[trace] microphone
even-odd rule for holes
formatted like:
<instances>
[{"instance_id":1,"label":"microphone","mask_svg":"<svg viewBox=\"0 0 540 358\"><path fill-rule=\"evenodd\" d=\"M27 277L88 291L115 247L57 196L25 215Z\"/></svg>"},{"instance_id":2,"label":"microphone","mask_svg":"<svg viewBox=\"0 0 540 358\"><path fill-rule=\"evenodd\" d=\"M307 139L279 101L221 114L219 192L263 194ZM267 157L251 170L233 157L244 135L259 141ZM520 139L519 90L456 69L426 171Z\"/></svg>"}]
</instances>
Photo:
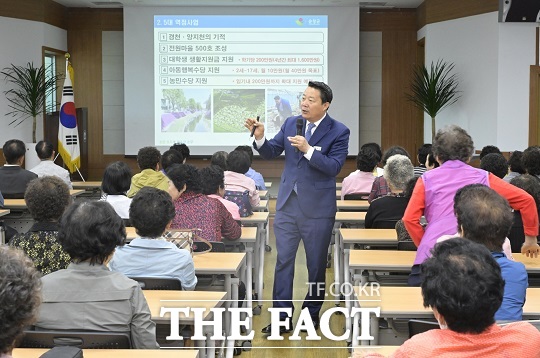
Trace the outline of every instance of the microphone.
<instances>
[{"instance_id":1,"label":"microphone","mask_svg":"<svg viewBox=\"0 0 540 358\"><path fill-rule=\"evenodd\" d=\"M304 122L303 118L297 118L296 123L296 135L303 135L303 130ZM295 148L295 152L299 152L299 149L297 148Z\"/></svg>"}]
</instances>

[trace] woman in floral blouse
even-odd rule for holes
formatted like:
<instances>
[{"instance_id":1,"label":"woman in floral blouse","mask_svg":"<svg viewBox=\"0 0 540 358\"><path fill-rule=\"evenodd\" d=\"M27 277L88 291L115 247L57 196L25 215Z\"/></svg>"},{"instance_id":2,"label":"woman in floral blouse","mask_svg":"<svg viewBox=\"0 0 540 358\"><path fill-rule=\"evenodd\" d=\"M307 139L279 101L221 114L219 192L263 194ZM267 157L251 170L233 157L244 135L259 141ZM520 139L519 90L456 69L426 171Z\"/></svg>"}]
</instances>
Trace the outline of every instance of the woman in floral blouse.
<instances>
[{"instance_id":1,"label":"woman in floral blouse","mask_svg":"<svg viewBox=\"0 0 540 358\"><path fill-rule=\"evenodd\" d=\"M176 214L171 225L171 229L201 229L201 233L202 237L210 241L221 241L222 238L233 239L238 239L241 235L241 226L235 221L230 213L220 201L202 194L202 190L199 173L195 166L188 164L175 164L167 169L167 175L169 179L169 192L174 202Z\"/></svg>"},{"instance_id":2,"label":"woman in floral blouse","mask_svg":"<svg viewBox=\"0 0 540 358\"><path fill-rule=\"evenodd\" d=\"M46 275L50 273L67 267L71 260L70 256L64 251L57 240L58 236L58 222L65 210L71 202L69 189L65 182L59 178L54 176L45 176L31 181L28 186L25 193L25 200L28 208L35 222L28 232L23 234L17 234L10 241L8 245L22 249L33 262L37 270Z\"/></svg>"}]
</instances>

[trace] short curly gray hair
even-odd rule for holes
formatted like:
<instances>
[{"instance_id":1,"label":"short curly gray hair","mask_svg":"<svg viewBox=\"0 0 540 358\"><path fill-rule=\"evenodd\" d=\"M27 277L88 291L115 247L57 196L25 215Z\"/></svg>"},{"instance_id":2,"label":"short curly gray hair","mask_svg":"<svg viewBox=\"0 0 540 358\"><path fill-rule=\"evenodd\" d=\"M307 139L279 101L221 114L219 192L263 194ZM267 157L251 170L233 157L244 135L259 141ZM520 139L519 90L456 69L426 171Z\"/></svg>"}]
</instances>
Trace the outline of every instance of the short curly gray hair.
<instances>
[{"instance_id":1,"label":"short curly gray hair","mask_svg":"<svg viewBox=\"0 0 540 358\"><path fill-rule=\"evenodd\" d=\"M464 129L456 125L450 125L438 130L433 141L432 150L434 155L439 161L443 163L449 160L459 160L466 163L473 155L474 145L472 138Z\"/></svg>"},{"instance_id":2,"label":"short curly gray hair","mask_svg":"<svg viewBox=\"0 0 540 358\"><path fill-rule=\"evenodd\" d=\"M384 168L384 177L390 186L391 190L398 190L403 191L406 187L408 182L413 178L414 174L414 168L410 160L406 155L397 154L392 156L388 159Z\"/></svg>"},{"instance_id":3,"label":"short curly gray hair","mask_svg":"<svg viewBox=\"0 0 540 358\"><path fill-rule=\"evenodd\" d=\"M41 286L40 273L35 269L31 260L20 250L6 246L1 246L0 252L0 355L11 351L16 340L22 333L26 326L32 324L36 317L41 300L40 290Z\"/></svg>"}]
</instances>

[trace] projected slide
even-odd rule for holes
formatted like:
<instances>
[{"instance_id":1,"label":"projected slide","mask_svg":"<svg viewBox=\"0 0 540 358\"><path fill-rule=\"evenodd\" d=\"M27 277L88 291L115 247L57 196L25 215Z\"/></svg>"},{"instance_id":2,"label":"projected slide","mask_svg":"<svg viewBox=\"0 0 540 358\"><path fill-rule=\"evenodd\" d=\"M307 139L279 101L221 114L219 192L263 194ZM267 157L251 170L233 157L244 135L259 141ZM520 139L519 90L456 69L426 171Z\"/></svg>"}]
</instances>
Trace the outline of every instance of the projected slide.
<instances>
[{"instance_id":1,"label":"projected slide","mask_svg":"<svg viewBox=\"0 0 540 358\"><path fill-rule=\"evenodd\" d=\"M269 138L278 131L285 118L300 113L300 98L310 80L327 82L327 57L328 21L326 16L182 16L164 15L154 17L154 84L155 106L155 146L167 146L176 142L183 142L191 146L234 146L246 143L246 130L243 126L245 118L258 116L264 122Z\"/></svg>"}]
</instances>

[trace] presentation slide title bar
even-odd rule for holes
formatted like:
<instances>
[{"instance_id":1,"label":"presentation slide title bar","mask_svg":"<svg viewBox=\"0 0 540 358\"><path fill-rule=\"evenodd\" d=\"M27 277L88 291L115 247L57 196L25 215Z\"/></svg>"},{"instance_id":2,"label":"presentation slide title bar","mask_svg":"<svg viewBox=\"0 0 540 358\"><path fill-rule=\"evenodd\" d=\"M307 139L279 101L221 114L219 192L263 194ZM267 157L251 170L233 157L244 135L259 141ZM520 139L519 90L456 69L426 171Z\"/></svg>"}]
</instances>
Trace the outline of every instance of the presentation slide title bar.
<instances>
[{"instance_id":1,"label":"presentation slide title bar","mask_svg":"<svg viewBox=\"0 0 540 358\"><path fill-rule=\"evenodd\" d=\"M311 15L301 16L229 16L225 17L221 16L174 16L160 15L154 17L154 27L157 28L253 28L328 28L328 16L315 16Z\"/></svg>"}]
</instances>

